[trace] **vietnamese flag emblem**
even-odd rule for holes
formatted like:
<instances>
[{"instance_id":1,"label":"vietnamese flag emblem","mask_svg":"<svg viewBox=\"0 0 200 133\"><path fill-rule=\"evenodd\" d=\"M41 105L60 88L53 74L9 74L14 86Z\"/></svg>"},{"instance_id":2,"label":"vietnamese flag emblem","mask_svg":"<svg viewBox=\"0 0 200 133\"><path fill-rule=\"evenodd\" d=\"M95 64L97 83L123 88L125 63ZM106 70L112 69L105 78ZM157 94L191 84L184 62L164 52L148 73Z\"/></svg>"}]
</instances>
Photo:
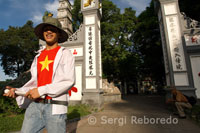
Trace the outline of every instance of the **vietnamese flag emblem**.
<instances>
[{"instance_id":1,"label":"vietnamese flag emblem","mask_svg":"<svg viewBox=\"0 0 200 133\"><path fill-rule=\"evenodd\" d=\"M69 95L70 97L71 95L72 90L73 92L77 93L78 89L75 87L73 87L68 91Z\"/></svg>"}]
</instances>

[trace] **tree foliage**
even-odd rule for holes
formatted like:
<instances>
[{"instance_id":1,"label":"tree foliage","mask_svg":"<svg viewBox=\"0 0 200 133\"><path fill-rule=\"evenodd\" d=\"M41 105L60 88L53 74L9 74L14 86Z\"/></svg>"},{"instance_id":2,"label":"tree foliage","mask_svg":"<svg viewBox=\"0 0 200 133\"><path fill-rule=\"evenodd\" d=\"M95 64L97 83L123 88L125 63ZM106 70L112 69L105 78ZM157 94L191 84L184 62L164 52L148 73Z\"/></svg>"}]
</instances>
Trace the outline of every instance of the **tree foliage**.
<instances>
[{"instance_id":1,"label":"tree foliage","mask_svg":"<svg viewBox=\"0 0 200 133\"><path fill-rule=\"evenodd\" d=\"M30 69L30 66L35 55L36 54L35 51L37 51L39 46L38 44L38 40L34 33L34 30L32 21L27 21L27 22L24 26L20 27L14 27L10 26L7 31L1 30L0 33L0 38L2 38L0 41L0 48L1 62L1 66L3 67L5 74L14 77L16 73L18 77L21 73Z\"/></svg>"},{"instance_id":2,"label":"tree foliage","mask_svg":"<svg viewBox=\"0 0 200 133\"><path fill-rule=\"evenodd\" d=\"M137 18L135 14L137 12L131 8L126 8L124 9L124 13L120 13L120 9L115 6L111 1L107 0L103 0L102 3L103 7L102 12L103 10L103 16L101 22L102 38L101 36L102 42L102 50L103 70L104 74L107 78L112 77L121 80L121 81L126 80L133 80L137 75L137 67L139 64L139 60L138 55L134 47L133 39L133 35L135 30L135 27L137 22Z\"/></svg>"},{"instance_id":3,"label":"tree foliage","mask_svg":"<svg viewBox=\"0 0 200 133\"><path fill-rule=\"evenodd\" d=\"M78 29L80 25L83 21L83 16L81 12L81 8L80 10L81 6L81 0L74 0L74 4L72 10L72 19L73 31L79 30Z\"/></svg>"},{"instance_id":4,"label":"tree foliage","mask_svg":"<svg viewBox=\"0 0 200 133\"><path fill-rule=\"evenodd\" d=\"M136 26L136 30L134 34L134 40L136 47L137 47L140 54L140 56L143 62L140 67L140 71L141 75L146 76L151 76L154 80L162 82L162 81L164 77L164 68L163 59L161 42L160 38L159 25L157 15L154 10L154 7L153 0L150 4L150 6L146 8L146 10L141 13L138 17L138 22Z\"/></svg>"}]
</instances>

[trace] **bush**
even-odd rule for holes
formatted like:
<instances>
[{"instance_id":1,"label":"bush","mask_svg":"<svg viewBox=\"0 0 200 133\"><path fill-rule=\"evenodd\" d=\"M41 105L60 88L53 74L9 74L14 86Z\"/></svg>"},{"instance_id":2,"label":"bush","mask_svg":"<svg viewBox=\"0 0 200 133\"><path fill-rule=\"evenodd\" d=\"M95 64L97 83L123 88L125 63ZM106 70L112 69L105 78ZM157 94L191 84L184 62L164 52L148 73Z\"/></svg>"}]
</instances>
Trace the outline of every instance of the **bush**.
<instances>
[{"instance_id":1,"label":"bush","mask_svg":"<svg viewBox=\"0 0 200 133\"><path fill-rule=\"evenodd\" d=\"M29 71L22 73L18 78L17 78L13 80L9 80L0 82L0 113L16 114L23 113L24 111L24 110L19 108L17 104L15 99L6 97L3 96L4 90L6 86L11 86L15 88L18 88L24 85L31 77L31 75Z\"/></svg>"},{"instance_id":2,"label":"bush","mask_svg":"<svg viewBox=\"0 0 200 133\"><path fill-rule=\"evenodd\" d=\"M19 114L24 112L24 110L19 108L17 104L15 99L5 97L1 96L0 99L0 113L13 114Z\"/></svg>"}]
</instances>

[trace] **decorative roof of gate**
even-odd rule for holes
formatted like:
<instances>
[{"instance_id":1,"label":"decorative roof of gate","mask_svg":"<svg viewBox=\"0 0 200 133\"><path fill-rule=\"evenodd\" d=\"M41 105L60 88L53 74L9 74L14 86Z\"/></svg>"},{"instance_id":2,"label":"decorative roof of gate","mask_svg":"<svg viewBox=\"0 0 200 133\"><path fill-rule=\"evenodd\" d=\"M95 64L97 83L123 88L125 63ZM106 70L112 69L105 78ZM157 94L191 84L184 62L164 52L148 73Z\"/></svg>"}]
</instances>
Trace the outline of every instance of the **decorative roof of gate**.
<instances>
[{"instance_id":1,"label":"decorative roof of gate","mask_svg":"<svg viewBox=\"0 0 200 133\"><path fill-rule=\"evenodd\" d=\"M83 25L85 24L81 24L79 27L79 29L69 37L67 42L65 42L65 44L68 43L79 42L83 42L84 41L83 38Z\"/></svg>"}]
</instances>

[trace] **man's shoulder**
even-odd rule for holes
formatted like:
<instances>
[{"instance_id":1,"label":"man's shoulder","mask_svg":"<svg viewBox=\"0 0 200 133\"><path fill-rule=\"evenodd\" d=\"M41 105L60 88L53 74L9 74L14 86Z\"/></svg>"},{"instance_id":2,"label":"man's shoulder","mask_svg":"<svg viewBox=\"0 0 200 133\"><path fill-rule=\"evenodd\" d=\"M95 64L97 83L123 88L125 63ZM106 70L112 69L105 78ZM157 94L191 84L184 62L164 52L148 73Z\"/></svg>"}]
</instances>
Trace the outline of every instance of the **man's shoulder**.
<instances>
[{"instance_id":1,"label":"man's shoulder","mask_svg":"<svg viewBox=\"0 0 200 133\"><path fill-rule=\"evenodd\" d=\"M64 47L61 47L62 51L65 53L71 53L71 52L68 48Z\"/></svg>"},{"instance_id":2,"label":"man's shoulder","mask_svg":"<svg viewBox=\"0 0 200 133\"><path fill-rule=\"evenodd\" d=\"M63 54L67 56L72 56L73 57L72 53L71 52L68 48L64 47L61 47Z\"/></svg>"}]
</instances>

